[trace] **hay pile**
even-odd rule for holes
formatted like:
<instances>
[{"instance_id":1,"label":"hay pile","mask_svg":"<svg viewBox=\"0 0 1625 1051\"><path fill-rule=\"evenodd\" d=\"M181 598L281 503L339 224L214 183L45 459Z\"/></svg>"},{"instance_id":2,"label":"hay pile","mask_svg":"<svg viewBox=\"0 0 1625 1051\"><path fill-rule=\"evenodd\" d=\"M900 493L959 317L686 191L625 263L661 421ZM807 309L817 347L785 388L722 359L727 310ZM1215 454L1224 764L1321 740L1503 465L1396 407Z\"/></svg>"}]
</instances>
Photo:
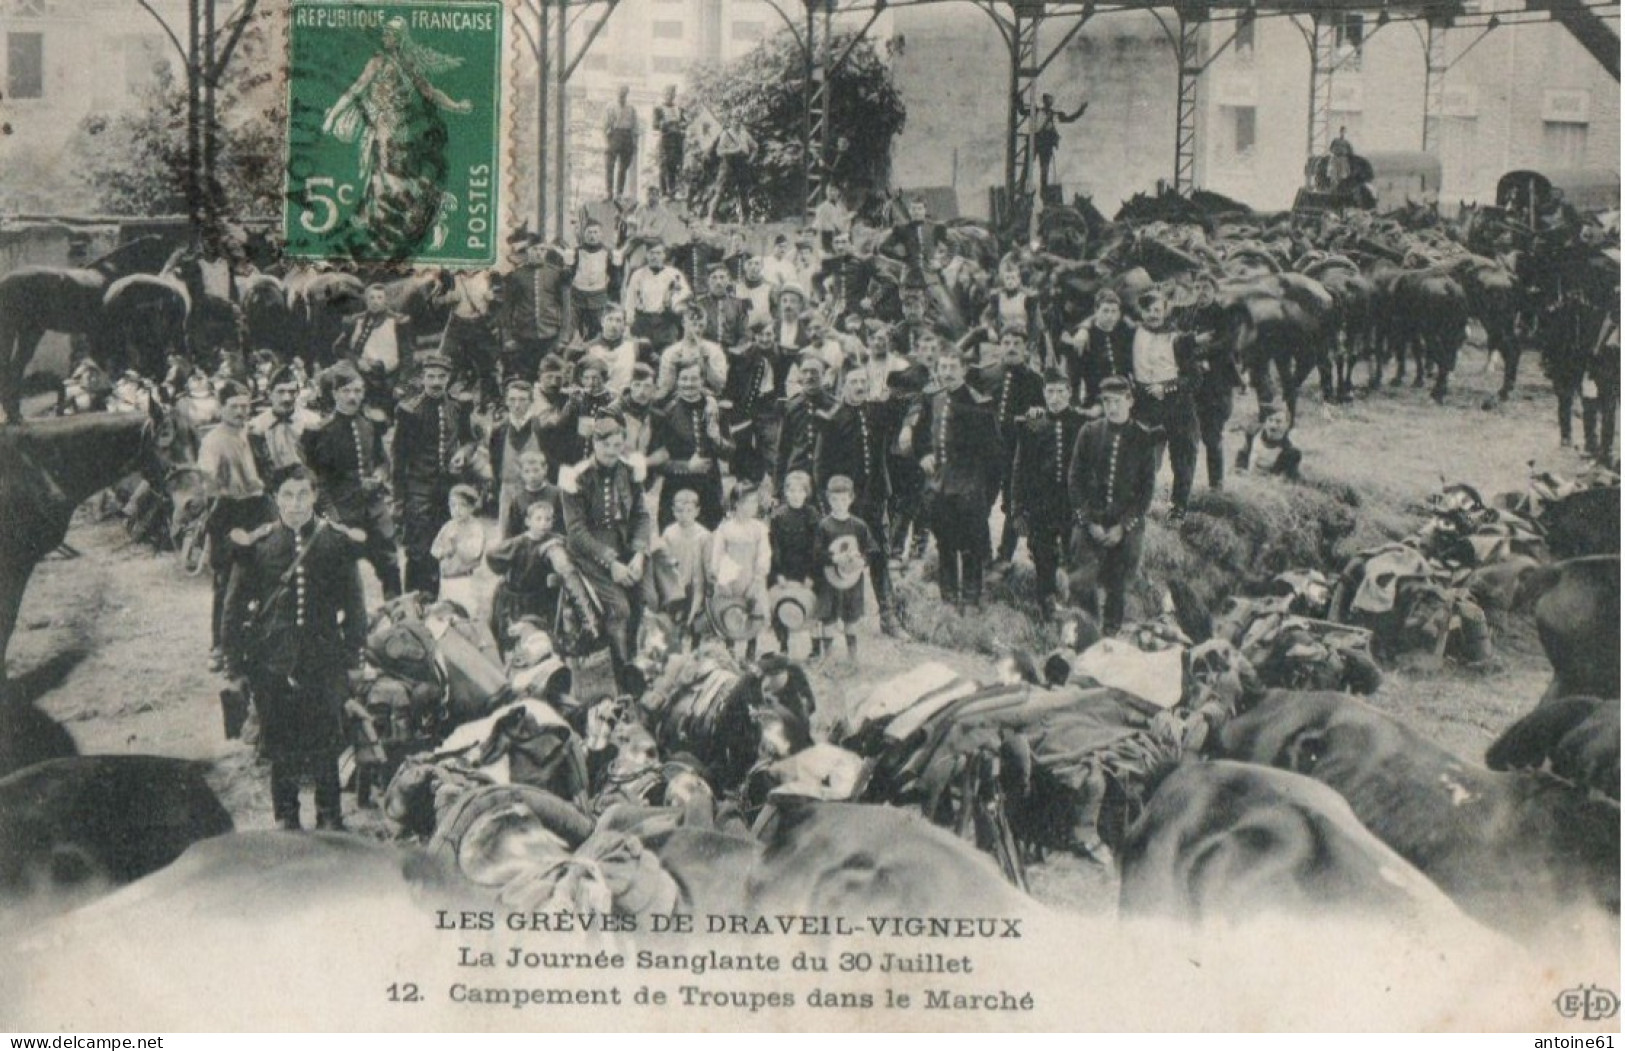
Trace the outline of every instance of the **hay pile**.
<instances>
[{"instance_id":1,"label":"hay pile","mask_svg":"<svg viewBox=\"0 0 1625 1051\"><path fill-rule=\"evenodd\" d=\"M1186 520L1176 530L1165 522L1165 507L1158 505L1148 523L1140 579L1129 597L1128 618L1145 619L1162 610L1164 582L1180 579L1212 610L1230 595L1251 592L1285 569L1314 568L1336 574L1351 555L1411 533L1418 524L1418 512L1392 493L1360 493L1343 484L1312 479L1299 484L1242 475L1221 492L1201 489L1194 493ZM1003 579L987 583L984 608L978 614L961 616L943 607L936 594L933 563L894 582L904 625L917 640L950 649L996 656L1015 648L1042 653L1056 644L1052 629L1037 623L1033 568L1024 557Z\"/></svg>"}]
</instances>

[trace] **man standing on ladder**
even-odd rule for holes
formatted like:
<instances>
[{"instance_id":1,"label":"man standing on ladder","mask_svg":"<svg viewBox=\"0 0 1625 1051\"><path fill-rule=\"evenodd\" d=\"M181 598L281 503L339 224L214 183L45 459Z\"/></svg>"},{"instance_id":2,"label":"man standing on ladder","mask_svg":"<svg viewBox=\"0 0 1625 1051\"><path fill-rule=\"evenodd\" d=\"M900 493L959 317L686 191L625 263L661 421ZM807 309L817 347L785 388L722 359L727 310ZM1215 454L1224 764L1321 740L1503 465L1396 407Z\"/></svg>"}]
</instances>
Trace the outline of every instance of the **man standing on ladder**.
<instances>
[{"instance_id":1,"label":"man standing on ladder","mask_svg":"<svg viewBox=\"0 0 1625 1051\"><path fill-rule=\"evenodd\" d=\"M1033 150L1037 155L1039 162L1039 198L1050 185L1054 157L1060 143L1059 124L1070 124L1081 118L1089 104L1086 100L1076 110L1069 113L1057 112L1054 107L1054 95L1042 94L1040 107L1034 116L1031 129ZM1022 104L1018 103L1022 117L1028 116L1029 110ZM1023 186L1027 185L1029 172L1023 172Z\"/></svg>"}]
</instances>

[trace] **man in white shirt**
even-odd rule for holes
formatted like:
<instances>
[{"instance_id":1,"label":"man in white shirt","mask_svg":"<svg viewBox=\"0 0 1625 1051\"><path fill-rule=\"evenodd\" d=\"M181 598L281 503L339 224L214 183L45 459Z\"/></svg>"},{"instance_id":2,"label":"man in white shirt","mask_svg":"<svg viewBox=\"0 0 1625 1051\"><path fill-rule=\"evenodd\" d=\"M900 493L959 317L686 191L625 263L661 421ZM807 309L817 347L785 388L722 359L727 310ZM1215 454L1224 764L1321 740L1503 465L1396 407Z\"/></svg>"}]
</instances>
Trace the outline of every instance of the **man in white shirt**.
<instances>
[{"instance_id":1,"label":"man in white shirt","mask_svg":"<svg viewBox=\"0 0 1625 1051\"><path fill-rule=\"evenodd\" d=\"M640 358L640 342L626 335L625 313L618 305L611 304L603 313L600 336L587 347L584 357L600 362L606 370L606 387L617 396L623 395L632 382L634 369Z\"/></svg>"},{"instance_id":2,"label":"man in white shirt","mask_svg":"<svg viewBox=\"0 0 1625 1051\"><path fill-rule=\"evenodd\" d=\"M771 323L772 317L772 305L775 286L766 280L764 260L760 256L752 254L745 259L743 266L743 274L735 289L735 296L747 303L746 326Z\"/></svg>"},{"instance_id":3,"label":"man in white shirt","mask_svg":"<svg viewBox=\"0 0 1625 1051\"><path fill-rule=\"evenodd\" d=\"M602 315L618 282L622 260L621 250L603 244L603 224L595 218L588 218L583 225L581 243L566 255L566 264L571 272L570 291L578 331L583 338L590 341L598 336Z\"/></svg>"},{"instance_id":4,"label":"man in white shirt","mask_svg":"<svg viewBox=\"0 0 1625 1051\"><path fill-rule=\"evenodd\" d=\"M763 279L770 285L777 288L797 281L797 272L793 258L791 241L787 234L780 233L774 237L771 253L762 260Z\"/></svg>"},{"instance_id":5,"label":"man in white shirt","mask_svg":"<svg viewBox=\"0 0 1625 1051\"><path fill-rule=\"evenodd\" d=\"M635 271L627 281L623 299L623 305L633 337L646 340L653 346L662 347L674 342L680 335L679 310L690 296L689 286L681 271L666 264L666 248L661 242L648 245L646 265Z\"/></svg>"},{"instance_id":6,"label":"man in white shirt","mask_svg":"<svg viewBox=\"0 0 1625 1051\"><path fill-rule=\"evenodd\" d=\"M683 316L684 338L665 349L660 357L657 381L657 399L664 401L675 389L679 366L697 360L702 366L702 376L705 387L714 396L721 395L728 373L727 356L721 346L701 338L706 321L705 311L699 305L691 303L685 309Z\"/></svg>"},{"instance_id":7,"label":"man in white shirt","mask_svg":"<svg viewBox=\"0 0 1625 1051\"><path fill-rule=\"evenodd\" d=\"M383 412L386 418L393 408L393 389L396 376L403 361L410 361L414 348L413 334L408 318L388 310L387 289L381 284L372 284L365 291L365 311L354 317L335 343L337 355L352 359L366 381L368 409L373 413Z\"/></svg>"}]
</instances>

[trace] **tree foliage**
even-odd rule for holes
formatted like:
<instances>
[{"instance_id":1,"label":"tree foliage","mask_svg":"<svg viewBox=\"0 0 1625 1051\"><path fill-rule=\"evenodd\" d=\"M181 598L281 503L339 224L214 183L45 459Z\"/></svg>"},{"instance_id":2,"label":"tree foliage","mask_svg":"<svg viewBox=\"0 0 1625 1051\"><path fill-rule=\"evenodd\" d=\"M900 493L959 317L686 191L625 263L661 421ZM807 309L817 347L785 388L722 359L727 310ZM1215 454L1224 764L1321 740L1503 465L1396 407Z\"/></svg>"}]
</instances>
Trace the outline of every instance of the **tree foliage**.
<instances>
[{"instance_id":1,"label":"tree foliage","mask_svg":"<svg viewBox=\"0 0 1625 1051\"><path fill-rule=\"evenodd\" d=\"M785 29L724 67L700 67L691 76L690 97L725 125L746 128L758 143L751 207L753 214L778 217L802 215L802 144L806 58L797 37ZM829 148L833 183L848 195L884 189L889 182L892 140L903 130L907 109L885 62L867 38L854 41L853 31L832 33L831 56L838 57L852 47L843 65L830 76L829 95L830 119Z\"/></svg>"},{"instance_id":2,"label":"tree foliage","mask_svg":"<svg viewBox=\"0 0 1625 1051\"><path fill-rule=\"evenodd\" d=\"M171 215L188 213L186 90L184 75L176 75L167 64L132 108L111 113L91 113L81 121L69 146L85 208L115 215ZM217 90L216 121L218 147L215 194L225 214L241 217L276 216L281 212L284 154L285 100L273 74L276 44L264 15L244 34Z\"/></svg>"}]
</instances>

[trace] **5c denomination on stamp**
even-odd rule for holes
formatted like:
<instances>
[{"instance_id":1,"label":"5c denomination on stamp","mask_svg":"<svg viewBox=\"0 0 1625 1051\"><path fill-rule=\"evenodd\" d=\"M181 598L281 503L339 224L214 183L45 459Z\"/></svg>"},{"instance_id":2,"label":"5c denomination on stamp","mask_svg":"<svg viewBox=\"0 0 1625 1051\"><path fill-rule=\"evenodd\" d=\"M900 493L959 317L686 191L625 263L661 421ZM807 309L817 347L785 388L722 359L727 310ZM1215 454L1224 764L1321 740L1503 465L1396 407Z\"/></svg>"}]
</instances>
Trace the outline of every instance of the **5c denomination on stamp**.
<instances>
[{"instance_id":1,"label":"5c denomination on stamp","mask_svg":"<svg viewBox=\"0 0 1625 1051\"><path fill-rule=\"evenodd\" d=\"M501 3L476 0L362 3L293 0L290 17L288 83L288 152L285 215L288 254L296 258L478 267L495 264L501 184L504 16Z\"/></svg>"}]
</instances>

